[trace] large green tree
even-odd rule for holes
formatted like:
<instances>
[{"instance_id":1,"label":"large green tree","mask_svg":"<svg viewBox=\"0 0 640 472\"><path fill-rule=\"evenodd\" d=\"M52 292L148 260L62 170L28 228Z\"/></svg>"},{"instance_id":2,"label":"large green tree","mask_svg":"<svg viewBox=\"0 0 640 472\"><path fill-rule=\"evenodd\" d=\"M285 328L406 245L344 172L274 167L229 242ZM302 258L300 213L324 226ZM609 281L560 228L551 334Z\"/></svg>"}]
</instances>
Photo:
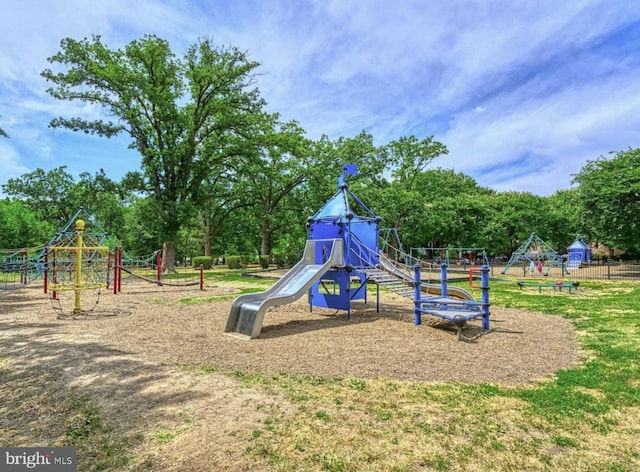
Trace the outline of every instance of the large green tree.
<instances>
[{"instance_id":1,"label":"large green tree","mask_svg":"<svg viewBox=\"0 0 640 472\"><path fill-rule=\"evenodd\" d=\"M296 224L295 211L298 207L293 199L294 191L309 179L310 173L309 169L313 166L325 168L320 160L311 156L309 142L304 136L304 130L295 122L279 124L274 123L263 137L263 145L259 147L256 158L243 169L244 178L238 182L236 193L244 195L244 200L249 202L255 215L261 237L260 254L270 255L274 236L288 231L289 226Z\"/></svg>"},{"instance_id":2,"label":"large green tree","mask_svg":"<svg viewBox=\"0 0 640 472\"><path fill-rule=\"evenodd\" d=\"M567 252L567 247L578 238L583 237L586 229L582 225L581 211L582 207L580 203L578 191L576 188L560 190L546 198L549 210L548 220L549 226L549 235L546 241L559 252L563 254Z\"/></svg>"},{"instance_id":3,"label":"large green tree","mask_svg":"<svg viewBox=\"0 0 640 472\"><path fill-rule=\"evenodd\" d=\"M37 213L27 206L21 201L11 201L7 198L0 201L0 249L15 249L42 246L51 238L54 233L55 229L52 224L44 221L39 217Z\"/></svg>"},{"instance_id":4,"label":"large green tree","mask_svg":"<svg viewBox=\"0 0 640 472\"><path fill-rule=\"evenodd\" d=\"M202 39L188 49L182 58L177 58L166 41L152 35L131 42L122 49L110 49L103 44L99 36L93 36L91 40L62 39L60 51L48 60L62 71L45 70L41 75L54 85L47 91L58 100L87 103L102 108L106 116L114 117L116 122L105 119L93 120L80 117L58 117L50 125L107 137L126 132L131 138L130 147L137 149L141 155L145 188L155 201L164 242L163 249L163 270L172 270L175 264L176 240L181 224L190 219L202 183L214 172L219 172L226 162L241 153L263 105L256 88L252 88L258 63L249 60L246 53L234 47L218 47L208 39Z\"/></svg>"},{"instance_id":5,"label":"large green tree","mask_svg":"<svg viewBox=\"0 0 640 472\"><path fill-rule=\"evenodd\" d=\"M628 250L640 250L640 224L638 216L640 212L640 148L616 153L612 159L600 157L587 163L575 177L573 182L579 185L578 189L579 201L583 208L582 215L584 228L589 228L590 236L610 247Z\"/></svg>"},{"instance_id":6,"label":"large green tree","mask_svg":"<svg viewBox=\"0 0 640 472\"><path fill-rule=\"evenodd\" d=\"M393 166L393 170L392 174L395 180L405 188L409 190L413 189L417 178L427 167L437 157L448 154L448 150L445 145L433 139L433 136L420 140L413 136L402 137L389 143L386 147L389 157L389 161Z\"/></svg>"},{"instance_id":7,"label":"large green tree","mask_svg":"<svg viewBox=\"0 0 640 472\"><path fill-rule=\"evenodd\" d=\"M69 197L75 181L72 175L66 170L66 166L61 166L48 171L38 168L19 177L10 179L2 187L4 193L19 200L38 215L40 219L48 221L58 229L65 224L78 209L75 202L70 201Z\"/></svg>"},{"instance_id":8,"label":"large green tree","mask_svg":"<svg viewBox=\"0 0 640 472\"><path fill-rule=\"evenodd\" d=\"M12 179L2 186L4 192L20 201L38 215L41 220L48 222L56 228L60 229L81 207L96 217L103 225L106 230L116 235L121 233L120 226L124 223L123 212L123 203L126 199L124 191L120 185L108 178L102 169L94 175L85 172L81 173L77 182L67 170L66 166L61 166L48 171L39 168L33 171Z\"/></svg>"}]
</instances>

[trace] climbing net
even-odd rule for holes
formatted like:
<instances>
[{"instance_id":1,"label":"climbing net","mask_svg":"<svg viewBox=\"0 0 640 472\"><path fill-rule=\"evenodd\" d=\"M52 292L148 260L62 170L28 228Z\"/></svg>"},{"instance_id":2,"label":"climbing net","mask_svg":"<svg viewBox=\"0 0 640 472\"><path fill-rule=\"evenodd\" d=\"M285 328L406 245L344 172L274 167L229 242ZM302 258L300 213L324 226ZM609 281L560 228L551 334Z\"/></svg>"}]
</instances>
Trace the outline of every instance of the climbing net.
<instances>
[{"instance_id":1,"label":"climbing net","mask_svg":"<svg viewBox=\"0 0 640 472\"><path fill-rule=\"evenodd\" d=\"M167 274L162 272L162 250L157 250L150 254L142 256L134 257L124 252L120 248L116 248L115 257L115 264L117 268L116 282L118 286L113 293L120 292L119 287L122 281L129 282L147 282L162 286L184 287L198 285L202 288L203 282L203 275L201 270L191 267L184 267L176 266L172 273Z\"/></svg>"},{"instance_id":2,"label":"climbing net","mask_svg":"<svg viewBox=\"0 0 640 472\"><path fill-rule=\"evenodd\" d=\"M94 246L82 247L53 246L49 248L47 277L48 289L52 291L81 290L93 290L107 287L110 280L109 273L111 262L109 247Z\"/></svg>"},{"instance_id":3,"label":"climbing net","mask_svg":"<svg viewBox=\"0 0 640 472\"><path fill-rule=\"evenodd\" d=\"M44 269L44 265L41 260L40 256L45 247L35 247L20 249L0 250L0 290L8 290L17 289L42 276Z\"/></svg>"},{"instance_id":4,"label":"climbing net","mask_svg":"<svg viewBox=\"0 0 640 472\"><path fill-rule=\"evenodd\" d=\"M93 310L98 302L101 288L107 288L109 281L109 271L111 264L111 254L108 246L99 246L100 240L97 236L91 233L84 235L85 221L77 220L75 232L65 232L64 237L59 239L46 248L44 258L46 268L45 289L51 295L52 305L60 317L66 315L61 303L60 292L74 292L73 316ZM83 292L98 290L95 305L89 310L83 310L81 302Z\"/></svg>"}]
</instances>

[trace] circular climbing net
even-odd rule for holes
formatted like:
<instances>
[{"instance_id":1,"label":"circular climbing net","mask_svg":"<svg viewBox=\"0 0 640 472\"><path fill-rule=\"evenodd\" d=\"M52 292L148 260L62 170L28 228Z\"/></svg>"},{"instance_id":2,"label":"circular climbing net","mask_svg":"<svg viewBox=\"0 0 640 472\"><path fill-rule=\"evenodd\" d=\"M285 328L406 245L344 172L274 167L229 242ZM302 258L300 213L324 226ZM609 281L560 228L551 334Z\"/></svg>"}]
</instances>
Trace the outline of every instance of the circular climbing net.
<instances>
[{"instance_id":1,"label":"circular climbing net","mask_svg":"<svg viewBox=\"0 0 640 472\"><path fill-rule=\"evenodd\" d=\"M83 312L81 305L82 292L89 290L98 290L98 298L102 288L106 288L109 282L110 252L108 247L99 245L99 240L91 234L84 235L85 221L77 220L75 233L68 232L61 238L47 248L45 256L46 275L45 286L51 295L52 301L57 300L60 305L59 292L74 291L74 305L73 312L74 316ZM64 311L59 306L59 312Z\"/></svg>"},{"instance_id":2,"label":"circular climbing net","mask_svg":"<svg viewBox=\"0 0 640 472\"><path fill-rule=\"evenodd\" d=\"M81 248L65 246L49 246L47 278L49 290L54 291L77 290L93 290L107 287L109 280L110 251L108 247L94 246L85 246Z\"/></svg>"}]
</instances>

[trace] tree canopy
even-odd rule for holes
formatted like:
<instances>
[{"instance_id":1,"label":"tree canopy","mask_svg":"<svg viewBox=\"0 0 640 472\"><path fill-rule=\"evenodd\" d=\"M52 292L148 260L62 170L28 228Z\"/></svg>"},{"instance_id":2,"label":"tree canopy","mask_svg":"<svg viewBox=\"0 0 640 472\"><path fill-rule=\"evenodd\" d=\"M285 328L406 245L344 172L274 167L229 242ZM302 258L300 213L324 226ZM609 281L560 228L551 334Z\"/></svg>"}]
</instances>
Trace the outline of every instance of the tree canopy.
<instances>
[{"instance_id":1,"label":"tree canopy","mask_svg":"<svg viewBox=\"0 0 640 472\"><path fill-rule=\"evenodd\" d=\"M578 190L579 200L583 208L582 214L583 218L582 225L590 237L611 247L633 250L640 250L640 225L638 217L640 213L640 149L630 149L626 151L616 153L614 157L609 159L602 157L589 161L574 178L574 182L579 184Z\"/></svg>"},{"instance_id":2,"label":"tree canopy","mask_svg":"<svg viewBox=\"0 0 640 472\"><path fill-rule=\"evenodd\" d=\"M163 261L167 270L175 264L175 247L177 234L182 223L190 217L202 183L213 173L232 165L233 160L241 157L252 136L251 130L262 114L263 102L257 90L251 88L258 63L248 60L247 54L233 47L217 47L208 39L202 39L188 49L183 58L177 59L165 40L151 35L130 43L122 49L110 49L102 43L99 36L79 41L70 38L62 39L60 52L49 58L49 62L58 66L62 71L45 70L41 75L54 85L46 91L59 100L86 103L103 109L105 116L115 117L115 122L104 119L91 120L81 117L58 117L50 125L109 138L124 131L132 138L130 147L139 150L145 186L142 190L149 192L154 201L165 240Z\"/></svg>"}]
</instances>

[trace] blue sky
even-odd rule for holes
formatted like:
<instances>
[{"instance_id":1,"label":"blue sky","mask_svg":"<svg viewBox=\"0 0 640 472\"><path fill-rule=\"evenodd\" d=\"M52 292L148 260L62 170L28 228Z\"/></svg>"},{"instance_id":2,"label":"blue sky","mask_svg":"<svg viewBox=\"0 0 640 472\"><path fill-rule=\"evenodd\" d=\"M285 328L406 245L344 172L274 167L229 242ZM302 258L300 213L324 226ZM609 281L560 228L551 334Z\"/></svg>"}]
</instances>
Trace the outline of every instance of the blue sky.
<instances>
[{"instance_id":1,"label":"blue sky","mask_svg":"<svg viewBox=\"0 0 640 472\"><path fill-rule=\"evenodd\" d=\"M232 1L144 0L0 0L0 125L12 138L0 140L0 184L37 168L48 170L63 165L75 176L84 171L94 173L103 168L108 176L117 181L128 171L139 169L140 158L128 148L127 136L109 139L47 127L55 116L95 116L100 111L80 104L59 103L46 94L47 85L39 73L50 65L46 59L58 51L61 38L81 39L97 33L110 48L118 48L149 33L165 38L179 56L200 37L211 37L217 44L238 46L261 64L257 85L271 112L279 112L283 120L297 120L313 140L325 134L331 138L352 137L365 129L380 145L403 136L432 137L448 146L449 154L438 158L432 165L452 169L473 176L481 185L501 191L512 190L548 195L571 186L572 177L586 162L616 151L640 147L640 2L635 0L541 0L526 2L503 0L395 0L236 0Z\"/></svg>"}]
</instances>

